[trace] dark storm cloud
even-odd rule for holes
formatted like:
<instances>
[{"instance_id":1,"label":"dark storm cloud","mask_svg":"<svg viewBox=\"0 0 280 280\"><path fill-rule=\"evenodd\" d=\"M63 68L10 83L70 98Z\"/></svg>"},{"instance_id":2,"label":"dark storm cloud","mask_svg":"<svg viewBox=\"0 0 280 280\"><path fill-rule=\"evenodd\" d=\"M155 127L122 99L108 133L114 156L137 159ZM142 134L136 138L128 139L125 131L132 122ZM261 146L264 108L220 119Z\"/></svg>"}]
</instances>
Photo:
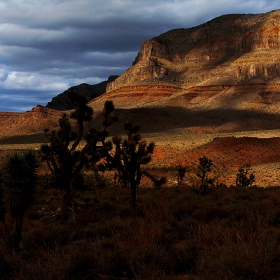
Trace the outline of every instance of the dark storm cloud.
<instances>
[{"instance_id":1,"label":"dark storm cloud","mask_svg":"<svg viewBox=\"0 0 280 280\"><path fill-rule=\"evenodd\" d=\"M49 97L51 92L41 90L39 95L37 90L32 90L28 89L26 90L22 89L14 90L7 90L3 89L1 90L0 99L0 111L4 111L19 112L26 111L30 110L30 100L32 100L33 107L42 103L42 100L45 104L49 101ZM55 94L55 92L52 93ZM13 102L10 101L13 100Z\"/></svg>"},{"instance_id":2,"label":"dark storm cloud","mask_svg":"<svg viewBox=\"0 0 280 280\"><path fill-rule=\"evenodd\" d=\"M144 41L174 28L186 28L198 25L222 14L235 13L257 13L270 11L279 8L278 1L270 1L254 0L248 1L216 0L212 1L204 0L78 0L32 0L26 1L18 0L0 1L0 110L24 111L38 104L44 105L54 96L72 86L83 82L93 84L106 80L108 76L123 73L133 62Z\"/></svg>"}]
</instances>

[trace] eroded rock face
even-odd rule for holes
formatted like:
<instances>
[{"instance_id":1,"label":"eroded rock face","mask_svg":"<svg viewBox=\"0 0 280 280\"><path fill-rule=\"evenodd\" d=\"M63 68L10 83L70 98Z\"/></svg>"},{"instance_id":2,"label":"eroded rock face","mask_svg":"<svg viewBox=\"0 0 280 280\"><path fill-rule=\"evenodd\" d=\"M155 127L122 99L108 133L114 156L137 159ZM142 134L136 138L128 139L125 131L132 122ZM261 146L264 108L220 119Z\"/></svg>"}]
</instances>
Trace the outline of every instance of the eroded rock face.
<instances>
[{"instance_id":1,"label":"eroded rock face","mask_svg":"<svg viewBox=\"0 0 280 280\"><path fill-rule=\"evenodd\" d=\"M106 92L117 89L122 86L141 84L154 84L169 83L186 87L203 83L208 85L219 84L225 84L250 83L256 79L266 82L279 77L280 73L280 9L269 13L252 15L254 14L228 15L221 16L199 26L186 29L178 29L172 30L144 42L132 66L123 74L113 82L108 84Z\"/></svg>"},{"instance_id":2,"label":"eroded rock face","mask_svg":"<svg viewBox=\"0 0 280 280\"><path fill-rule=\"evenodd\" d=\"M110 76L107 81L104 81L98 84L94 85L84 84L86 83L80 84L81 85L71 87L70 89L72 88L76 90L79 94L83 94L87 97L88 101L101 95L106 92L106 87L108 82L111 82L115 80L118 76ZM68 110L73 109L73 105L70 103L67 97L67 93L68 89L53 98L46 106L48 108L59 110Z\"/></svg>"}]
</instances>

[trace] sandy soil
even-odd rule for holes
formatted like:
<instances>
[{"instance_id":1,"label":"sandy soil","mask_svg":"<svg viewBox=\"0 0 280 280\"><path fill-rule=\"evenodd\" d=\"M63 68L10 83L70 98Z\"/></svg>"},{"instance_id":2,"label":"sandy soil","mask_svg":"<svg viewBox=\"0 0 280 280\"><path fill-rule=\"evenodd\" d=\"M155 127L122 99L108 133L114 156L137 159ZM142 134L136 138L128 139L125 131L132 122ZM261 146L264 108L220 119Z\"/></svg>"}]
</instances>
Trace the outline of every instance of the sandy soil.
<instances>
[{"instance_id":1,"label":"sandy soil","mask_svg":"<svg viewBox=\"0 0 280 280\"><path fill-rule=\"evenodd\" d=\"M244 164L250 164L256 176L256 184L264 187L280 185L279 171L280 167L280 130L250 131L231 133L205 134L198 134L188 135L182 130L179 134L171 131L167 133L158 135L157 134L147 135L147 139L156 143L156 147L152 163L149 165L153 167L170 168L176 169L179 164L186 166L189 172L186 181L195 182L195 175L200 157L206 156L214 161L216 172L220 177L219 181L228 185L235 185L235 179L238 168ZM170 185L176 181L176 170L170 176Z\"/></svg>"},{"instance_id":2,"label":"sandy soil","mask_svg":"<svg viewBox=\"0 0 280 280\"><path fill-rule=\"evenodd\" d=\"M196 183L196 173L199 157L206 156L214 161L216 173L220 176L219 181L225 183L229 186L235 184L235 178L238 167L244 164L250 164L256 176L256 185L266 187L280 185L280 130L246 131L228 133L190 134L188 130L180 129L174 129L159 133L148 133L142 134L143 139L155 142L156 146L152 161L148 166L151 168L165 170L157 173L159 176L164 175L168 178L168 186L176 185L176 167L180 164L187 167L188 173L185 179L185 183ZM0 159L4 157L7 152L18 149L39 149L42 143L27 143L28 138L23 141L15 141L7 143L4 141L0 142Z\"/></svg>"}]
</instances>

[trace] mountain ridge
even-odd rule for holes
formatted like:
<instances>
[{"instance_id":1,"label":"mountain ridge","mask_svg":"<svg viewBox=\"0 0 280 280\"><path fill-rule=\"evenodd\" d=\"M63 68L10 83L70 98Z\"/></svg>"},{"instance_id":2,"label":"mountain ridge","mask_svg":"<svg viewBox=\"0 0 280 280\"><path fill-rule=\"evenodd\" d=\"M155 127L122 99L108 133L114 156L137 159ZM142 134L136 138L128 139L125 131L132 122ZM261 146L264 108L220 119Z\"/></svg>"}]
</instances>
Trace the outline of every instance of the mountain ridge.
<instances>
[{"instance_id":1,"label":"mountain ridge","mask_svg":"<svg viewBox=\"0 0 280 280\"><path fill-rule=\"evenodd\" d=\"M280 44L279 36L280 24L279 20L280 14L280 10L276 10L268 13L256 14L246 14L222 15L196 27L173 29L144 42L133 64L129 69L113 82L108 84L106 92L116 89L121 86L149 83L153 84L158 83L174 84L188 86L198 85L203 82L207 84L218 83L222 82L216 78L223 76L230 80L231 83L243 83L256 78L266 81L265 80L278 77L280 72L279 48ZM237 59L245 55L241 61ZM268 60L271 59L272 63Z\"/></svg>"},{"instance_id":2,"label":"mountain ridge","mask_svg":"<svg viewBox=\"0 0 280 280\"><path fill-rule=\"evenodd\" d=\"M158 121L148 121L151 131L158 130L160 119L169 120L168 129L172 129L172 119L176 119L179 113L186 118L193 112L197 112L200 123L204 123L205 128L208 124L214 131L227 131L239 129L250 130L273 128L278 128L278 122L280 111L280 9L268 13L223 15L196 27L170 30L158 36L144 41L131 67L111 82L110 77L106 84L106 92L92 99L89 104L96 112L101 111L105 100L113 100L116 108L120 110L121 119L129 119L133 122L141 122L140 112L136 114L132 112L144 109L150 114L149 120L158 119ZM246 115L251 121L242 126L242 118L233 116L233 112ZM16 122L13 122L9 128L10 134L15 130ZM215 111L217 116L209 115L208 111ZM223 114L224 125L222 126L219 119ZM202 129L198 127L198 131L208 131L212 129ZM181 122L182 128L190 123ZM62 94L65 100L67 91ZM268 116L262 120L259 116ZM143 122L146 131L147 125ZM106 83L101 83L103 88ZM194 133L192 125L190 129ZM197 120L190 117L194 122ZM130 112L133 117L129 117Z\"/></svg>"},{"instance_id":3,"label":"mountain ridge","mask_svg":"<svg viewBox=\"0 0 280 280\"><path fill-rule=\"evenodd\" d=\"M86 97L89 101L105 93L106 91L106 87L109 82L111 82L119 76L115 75L111 75L107 80L97 84L91 85L84 83L81 84L76 86L73 86L61 93L54 97L53 97L51 101L47 103L46 108L54 109L59 110L68 110L73 109L73 105L68 101L67 94L68 90L73 89L80 94L85 95Z\"/></svg>"},{"instance_id":4,"label":"mountain ridge","mask_svg":"<svg viewBox=\"0 0 280 280\"><path fill-rule=\"evenodd\" d=\"M106 100L112 100L115 105L115 113L120 120L110 128L109 135L124 135L123 125L127 121L140 125L142 136L149 141L154 141L156 145L152 163L153 168L172 167L195 163L200 156L207 156L220 166L226 166L227 172L232 178L236 175L237 165L252 163L258 172L258 182L263 186L279 185L279 179L280 103L280 9L269 13L254 15L224 15L199 26L188 29L171 30L158 36L143 42L140 51L131 67L115 80L106 86L106 92L94 98L87 104L94 109L94 117L91 125L98 129L102 124L102 117L100 113ZM66 111L55 110L41 106L37 106L27 113L0 113L0 144L14 143L7 148L18 148L20 144L30 141L32 148L38 148L41 141L46 141L42 132L44 128L56 129L58 120ZM191 36L181 36L182 32ZM229 25L234 21L235 26Z\"/></svg>"}]
</instances>

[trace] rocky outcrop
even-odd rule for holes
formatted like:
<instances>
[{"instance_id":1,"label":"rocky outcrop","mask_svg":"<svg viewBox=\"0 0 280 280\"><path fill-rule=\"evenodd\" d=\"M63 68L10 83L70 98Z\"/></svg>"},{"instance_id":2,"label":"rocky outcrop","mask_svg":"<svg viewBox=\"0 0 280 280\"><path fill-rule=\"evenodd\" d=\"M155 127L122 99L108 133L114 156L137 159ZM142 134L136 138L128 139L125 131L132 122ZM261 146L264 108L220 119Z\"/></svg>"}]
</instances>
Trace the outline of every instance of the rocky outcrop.
<instances>
[{"instance_id":1,"label":"rocky outcrop","mask_svg":"<svg viewBox=\"0 0 280 280\"><path fill-rule=\"evenodd\" d=\"M22 113L6 112L0 112L0 133L3 132L8 129L14 124L18 121L18 119L21 114Z\"/></svg>"},{"instance_id":2,"label":"rocky outcrop","mask_svg":"<svg viewBox=\"0 0 280 280\"><path fill-rule=\"evenodd\" d=\"M108 83L113 81L119 76L110 76L107 81L104 81L98 84L94 85L90 85L85 83L75 86L72 87L60 94L53 98L51 102L50 102L45 106L48 108L59 110L68 110L73 109L73 106L69 101L67 97L67 91L70 89L75 89L79 94L83 94L87 97L88 101L101 95L106 92L106 87Z\"/></svg>"},{"instance_id":3,"label":"rocky outcrop","mask_svg":"<svg viewBox=\"0 0 280 280\"><path fill-rule=\"evenodd\" d=\"M185 87L197 85L203 83L204 85L221 84L251 83L255 80L268 82L267 81L280 77L280 10L276 10L265 14L237 14L221 16L203 24L192 28L184 29L184 28L172 30L144 42L133 64L129 69L113 82L108 84L105 92L109 92L123 86L131 85L152 84L171 84Z\"/></svg>"},{"instance_id":4,"label":"rocky outcrop","mask_svg":"<svg viewBox=\"0 0 280 280\"><path fill-rule=\"evenodd\" d=\"M0 112L0 138L2 137L22 135L28 135L36 133L43 133L44 128L53 128L57 125L58 119L62 116L62 112L55 110L49 109L42 106L38 105L31 110L24 113Z\"/></svg>"}]
</instances>

